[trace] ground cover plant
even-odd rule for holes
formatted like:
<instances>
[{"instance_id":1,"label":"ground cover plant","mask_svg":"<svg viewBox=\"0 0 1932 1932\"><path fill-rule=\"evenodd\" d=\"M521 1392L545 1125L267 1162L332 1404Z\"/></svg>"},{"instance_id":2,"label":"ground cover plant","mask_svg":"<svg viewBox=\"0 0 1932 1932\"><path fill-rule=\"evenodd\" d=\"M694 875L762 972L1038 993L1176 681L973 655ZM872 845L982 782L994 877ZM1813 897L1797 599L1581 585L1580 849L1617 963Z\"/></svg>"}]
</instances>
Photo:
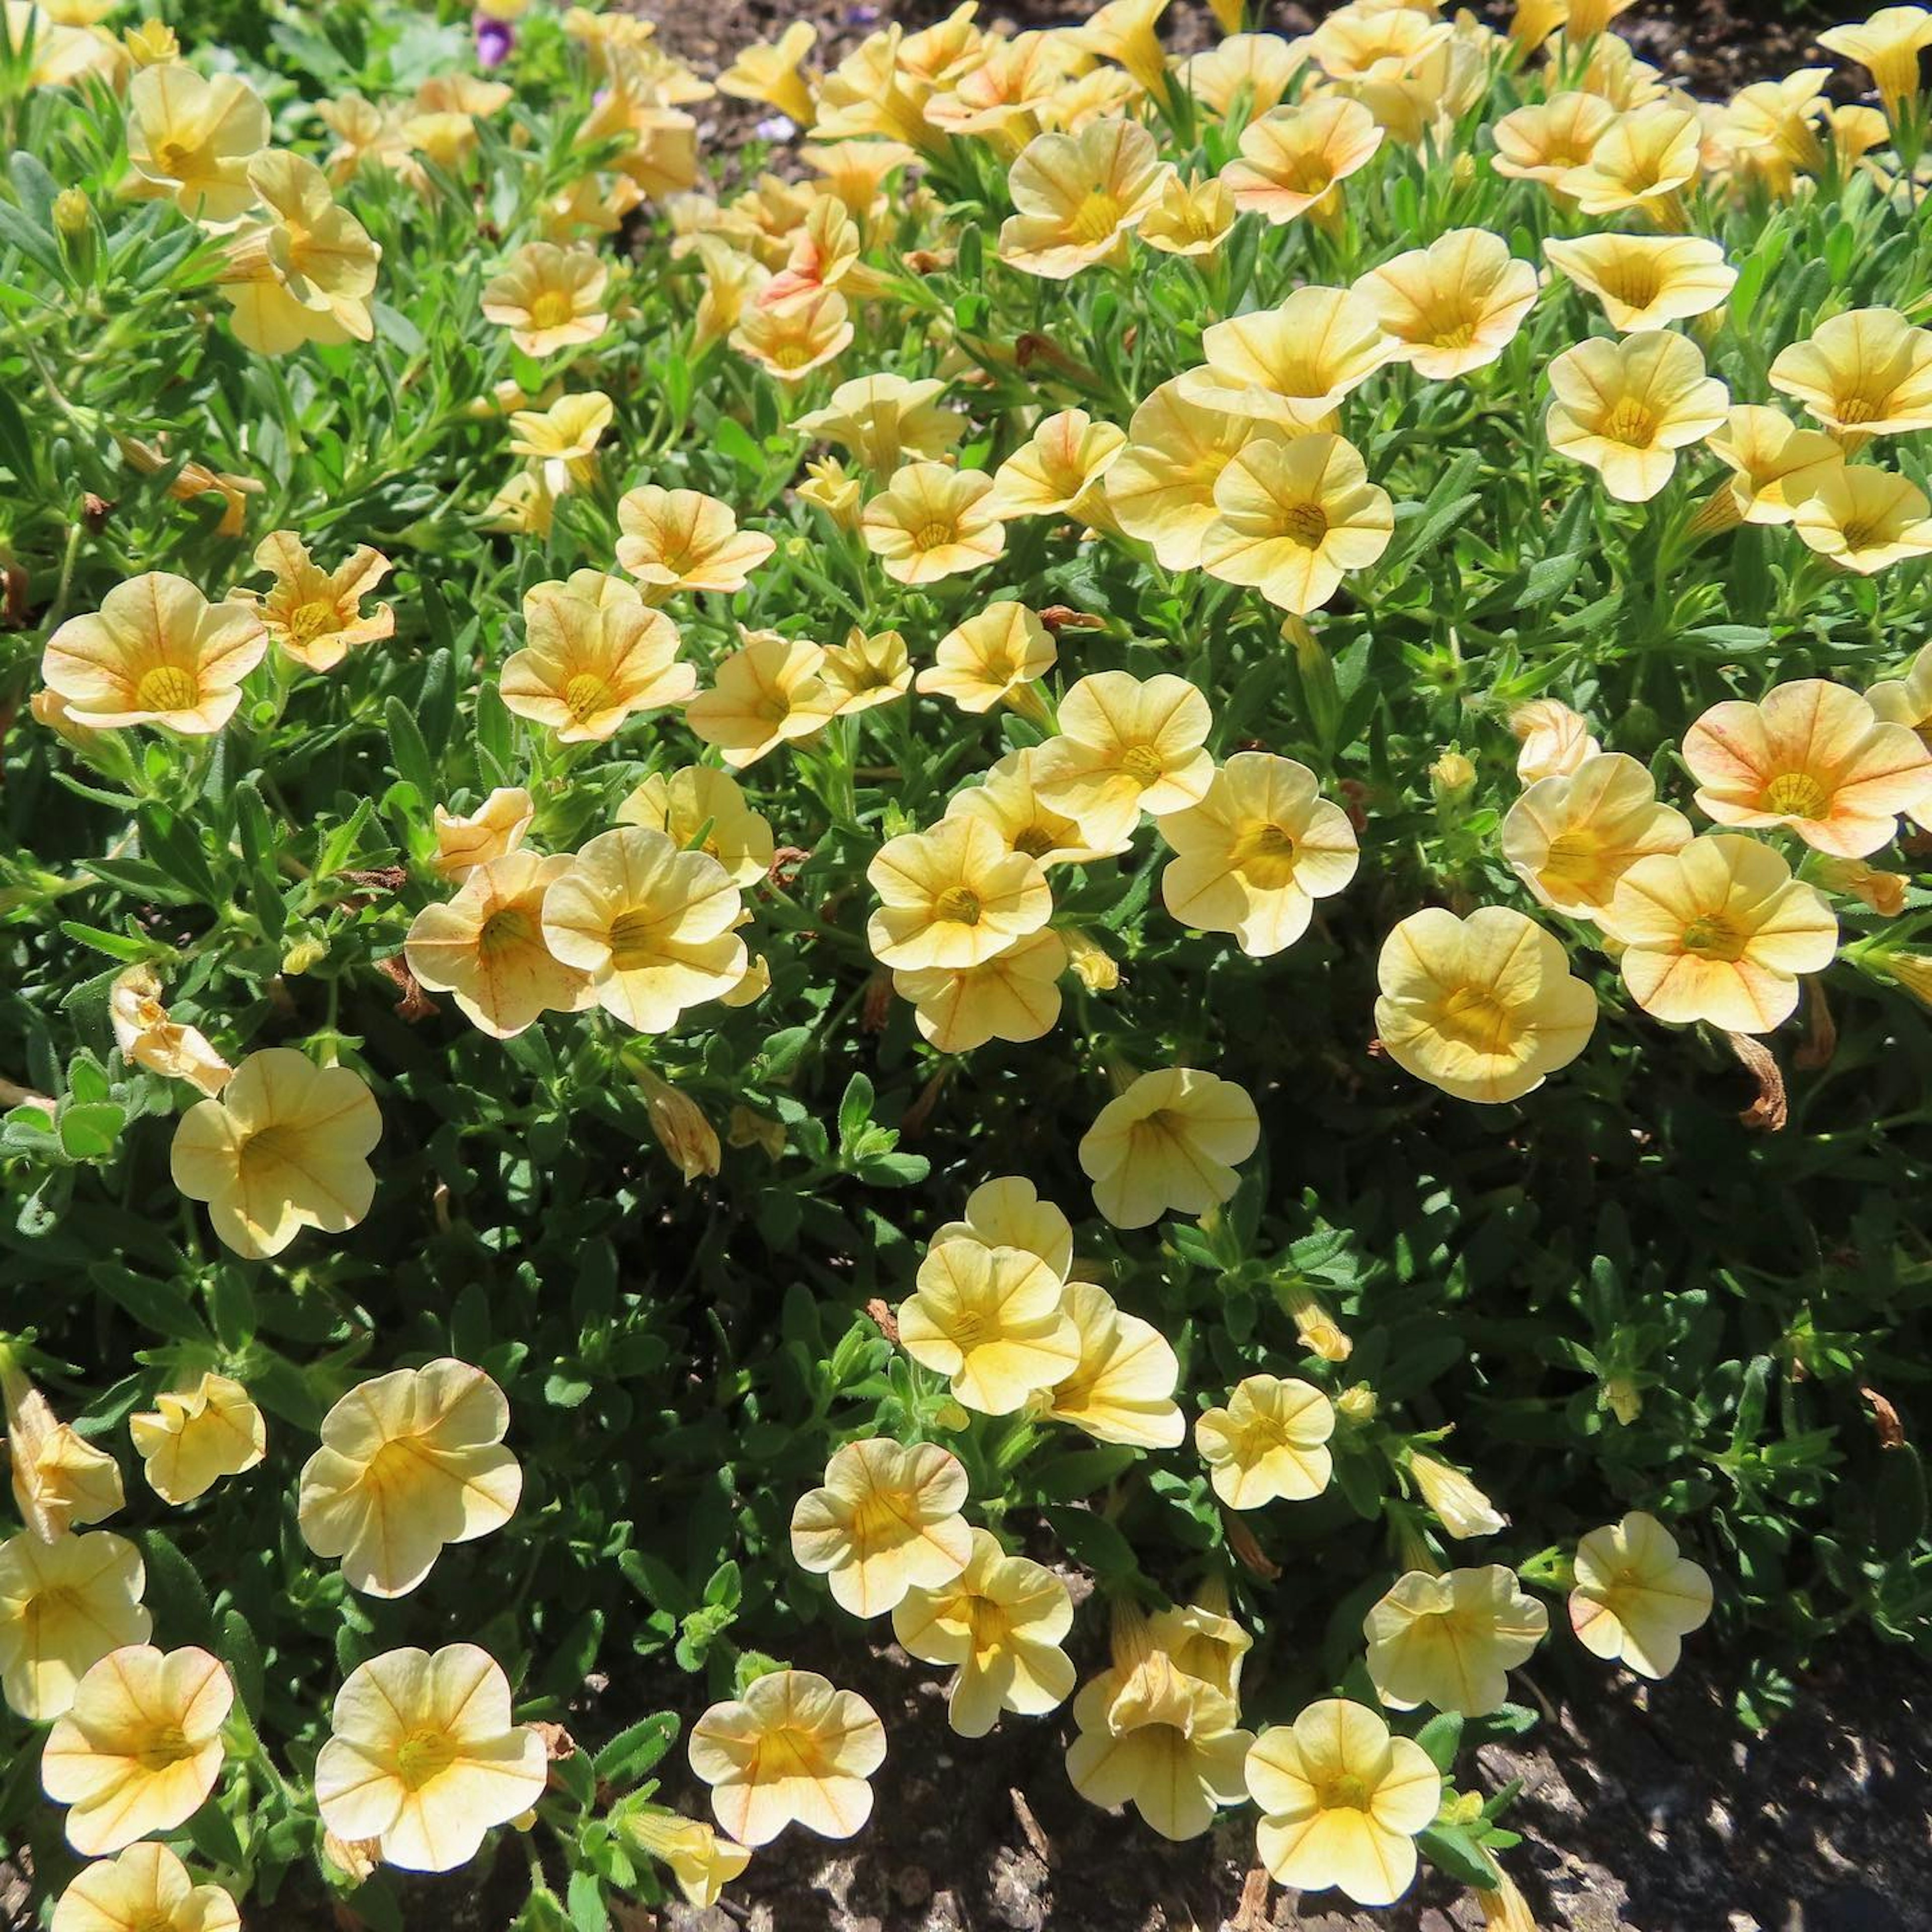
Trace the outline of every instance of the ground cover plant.
<instances>
[{"instance_id":1,"label":"ground cover plant","mask_svg":"<svg viewBox=\"0 0 1932 1932\"><path fill-rule=\"evenodd\" d=\"M1670 1672L1687 1641L1731 1658L1743 1722L1774 1721L1800 1663L1848 1626L1924 1653L1932 1587L1913 1412L1925 1376L1932 742L1924 10L1898 6L1822 37L1840 62L1696 102L1634 57L1602 4L1529 0L1508 27L1357 0L1292 40L1220 4L1218 45L1170 58L1156 0L1112 0L1075 28L883 28L823 72L803 28L699 76L614 10L200 4L126 21L99 0L4 0L0 244L0 1359L16 1522L0 1544L0 1837L53 1932L213 1932L325 1895L371 1928L403 1925L413 1874L529 1869L518 1925L595 1931L637 1900L716 1899L780 1833L861 1833L893 1724L836 1674L859 1642L895 1643L945 1684L955 1731L1034 1726L1083 1796L1176 1840L1233 1823L1282 1885L1376 1906L1432 1864L1520 1929L1508 1792L1482 1787L1474 1748L1534 1726L1546 1684ZM692 109L718 88L769 114L747 154L700 153Z\"/></svg>"}]
</instances>

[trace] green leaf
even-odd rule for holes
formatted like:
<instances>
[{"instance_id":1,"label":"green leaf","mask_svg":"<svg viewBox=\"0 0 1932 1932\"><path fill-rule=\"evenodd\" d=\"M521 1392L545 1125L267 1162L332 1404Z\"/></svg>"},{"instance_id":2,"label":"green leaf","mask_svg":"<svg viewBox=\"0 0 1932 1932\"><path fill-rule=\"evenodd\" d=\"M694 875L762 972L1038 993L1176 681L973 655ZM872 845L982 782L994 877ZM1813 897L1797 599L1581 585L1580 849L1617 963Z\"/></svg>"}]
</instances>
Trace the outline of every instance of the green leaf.
<instances>
[{"instance_id":1,"label":"green leaf","mask_svg":"<svg viewBox=\"0 0 1932 1932\"><path fill-rule=\"evenodd\" d=\"M619 1786L633 1785L650 1772L667 1754L680 1735L680 1721L676 1713L664 1712L644 1718L618 1734L597 1754L593 1762L598 1778Z\"/></svg>"},{"instance_id":2,"label":"green leaf","mask_svg":"<svg viewBox=\"0 0 1932 1932\"><path fill-rule=\"evenodd\" d=\"M1416 1736L1415 1742L1426 1753L1438 1770L1445 1776L1450 1772L1461 1742L1464 1726L1461 1715L1453 1712L1442 1712L1430 1720Z\"/></svg>"},{"instance_id":3,"label":"green leaf","mask_svg":"<svg viewBox=\"0 0 1932 1932\"><path fill-rule=\"evenodd\" d=\"M97 1162L112 1156L126 1118L124 1108L111 1100L63 1106L56 1119L62 1150L75 1161Z\"/></svg>"},{"instance_id":4,"label":"green leaf","mask_svg":"<svg viewBox=\"0 0 1932 1932\"><path fill-rule=\"evenodd\" d=\"M190 1645L209 1648L215 1640L209 1594L196 1570L165 1532L150 1528L140 1535L147 1568L146 1604L154 1615L157 1642L169 1649Z\"/></svg>"},{"instance_id":5,"label":"green leaf","mask_svg":"<svg viewBox=\"0 0 1932 1932\"><path fill-rule=\"evenodd\" d=\"M1498 1870L1474 1838L1460 1826L1438 1823L1426 1828L1417 1836L1418 1849L1434 1864L1460 1883L1480 1889L1495 1889L1498 1882Z\"/></svg>"}]
</instances>

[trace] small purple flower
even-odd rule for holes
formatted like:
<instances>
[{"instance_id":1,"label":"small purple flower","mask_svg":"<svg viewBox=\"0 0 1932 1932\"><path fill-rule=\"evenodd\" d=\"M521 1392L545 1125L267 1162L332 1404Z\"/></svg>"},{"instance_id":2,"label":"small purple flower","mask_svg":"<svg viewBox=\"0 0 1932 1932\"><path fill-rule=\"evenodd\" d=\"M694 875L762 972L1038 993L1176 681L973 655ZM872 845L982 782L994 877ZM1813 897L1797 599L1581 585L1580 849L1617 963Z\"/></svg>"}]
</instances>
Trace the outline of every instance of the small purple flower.
<instances>
[{"instance_id":1,"label":"small purple flower","mask_svg":"<svg viewBox=\"0 0 1932 1932\"><path fill-rule=\"evenodd\" d=\"M782 113L776 113L757 123L753 131L758 138L775 143L790 141L798 132L796 124Z\"/></svg>"},{"instance_id":2,"label":"small purple flower","mask_svg":"<svg viewBox=\"0 0 1932 1932\"><path fill-rule=\"evenodd\" d=\"M848 7L844 17L847 24L855 26L870 26L877 22L880 16L880 8L876 5L868 4L856 4Z\"/></svg>"},{"instance_id":3,"label":"small purple flower","mask_svg":"<svg viewBox=\"0 0 1932 1932\"><path fill-rule=\"evenodd\" d=\"M509 58L514 45L514 33L511 26L507 22L479 14L474 22L476 52L479 65L486 70L496 68Z\"/></svg>"}]
</instances>

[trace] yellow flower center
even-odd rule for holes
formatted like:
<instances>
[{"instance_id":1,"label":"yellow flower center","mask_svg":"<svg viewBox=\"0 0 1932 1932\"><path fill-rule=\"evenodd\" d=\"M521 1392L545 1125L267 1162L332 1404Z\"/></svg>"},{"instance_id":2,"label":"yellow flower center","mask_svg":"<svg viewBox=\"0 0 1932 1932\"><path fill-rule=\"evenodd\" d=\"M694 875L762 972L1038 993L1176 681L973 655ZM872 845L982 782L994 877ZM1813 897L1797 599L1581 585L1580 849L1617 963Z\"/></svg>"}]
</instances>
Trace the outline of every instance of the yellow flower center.
<instances>
[{"instance_id":1,"label":"yellow flower center","mask_svg":"<svg viewBox=\"0 0 1932 1932\"><path fill-rule=\"evenodd\" d=\"M1324 1780L1320 1788L1320 1801L1323 1810L1368 1810L1372 1794L1366 1780L1357 1773L1337 1772Z\"/></svg>"},{"instance_id":2,"label":"yellow flower center","mask_svg":"<svg viewBox=\"0 0 1932 1932\"><path fill-rule=\"evenodd\" d=\"M1270 821L1249 830L1238 839L1231 856L1233 868L1243 873L1252 884L1264 890L1277 890L1292 882L1296 870L1296 842L1292 834L1283 826Z\"/></svg>"},{"instance_id":3,"label":"yellow flower center","mask_svg":"<svg viewBox=\"0 0 1932 1932\"><path fill-rule=\"evenodd\" d=\"M56 1628L86 1607L80 1593L70 1586L58 1586L29 1595L22 1606L21 1617L29 1654L39 1648L44 1628Z\"/></svg>"},{"instance_id":4,"label":"yellow flower center","mask_svg":"<svg viewBox=\"0 0 1932 1932\"><path fill-rule=\"evenodd\" d=\"M1564 884L1578 885L1594 875L1600 850L1600 842L1594 832L1579 827L1559 834L1550 844L1542 869L1545 877Z\"/></svg>"},{"instance_id":5,"label":"yellow flower center","mask_svg":"<svg viewBox=\"0 0 1932 1932\"><path fill-rule=\"evenodd\" d=\"M290 613L286 624L291 637L299 644L307 644L338 625L338 614L335 607L328 601L316 598L302 603Z\"/></svg>"},{"instance_id":6,"label":"yellow flower center","mask_svg":"<svg viewBox=\"0 0 1932 1932\"><path fill-rule=\"evenodd\" d=\"M456 1742L446 1731L427 1726L410 1732L396 1749L394 1766L397 1778L411 1792L418 1791L449 1768L458 1756Z\"/></svg>"},{"instance_id":7,"label":"yellow flower center","mask_svg":"<svg viewBox=\"0 0 1932 1932\"><path fill-rule=\"evenodd\" d=\"M1486 1056L1504 1053L1515 1029L1510 1010L1486 988L1466 986L1456 989L1441 1006L1436 1016L1436 1030L1446 1039Z\"/></svg>"},{"instance_id":8,"label":"yellow flower center","mask_svg":"<svg viewBox=\"0 0 1932 1932\"><path fill-rule=\"evenodd\" d=\"M1285 507L1281 515L1281 534L1290 541L1310 550L1318 548L1324 541L1330 527L1327 513L1318 502L1302 502Z\"/></svg>"},{"instance_id":9,"label":"yellow flower center","mask_svg":"<svg viewBox=\"0 0 1932 1932\"><path fill-rule=\"evenodd\" d=\"M178 179L184 178L198 152L193 146L172 139L165 139L153 146L151 150L151 163L158 174Z\"/></svg>"},{"instance_id":10,"label":"yellow flower center","mask_svg":"<svg viewBox=\"0 0 1932 1932\"><path fill-rule=\"evenodd\" d=\"M1318 196L1334 184L1334 169L1324 154L1307 154L1292 158L1283 167L1281 177L1284 184L1295 193Z\"/></svg>"},{"instance_id":11,"label":"yellow flower center","mask_svg":"<svg viewBox=\"0 0 1932 1932\"><path fill-rule=\"evenodd\" d=\"M1004 1609L992 1599L974 1592L966 1595L959 1606L968 1628L975 1652L982 1655L1001 1646L1006 1640L1009 1632L1008 1618Z\"/></svg>"},{"instance_id":12,"label":"yellow flower center","mask_svg":"<svg viewBox=\"0 0 1932 1932\"><path fill-rule=\"evenodd\" d=\"M575 675L567 680L562 694L563 703L574 719L581 724L607 704L609 688L606 680L588 673Z\"/></svg>"},{"instance_id":13,"label":"yellow flower center","mask_svg":"<svg viewBox=\"0 0 1932 1932\"><path fill-rule=\"evenodd\" d=\"M620 974L640 969L657 964L662 956L658 942L659 920L652 914L645 910L630 910L622 914L611 922L608 934L612 968Z\"/></svg>"},{"instance_id":14,"label":"yellow flower center","mask_svg":"<svg viewBox=\"0 0 1932 1932\"><path fill-rule=\"evenodd\" d=\"M934 917L940 921L976 927L982 918L983 908L980 896L968 886L959 884L944 890L934 902Z\"/></svg>"},{"instance_id":15,"label":"yellow flower center","mask_svg":"<svg viewBox=\"0 0 1932 1932\"><path fill-rule=\"evenodd\" d=\"M977 1347L985 1338L988 1324L986 1318L980 1312L970 1310L962 1310L952 1316L950 1328L951 1339L962 1350L970 1350Z\"/></svg>"},{"instance_id":16,"label":"yellow flower center","mask_svg":"<svg viewBox=\"0 0 1932 1932\"><path fill-rule=\"evenodd\" d=\"M485 921L478 933L478 949L486 956L498 956L529 944L535 935L533 923L528 913L520 907L511 906L498 910Z\"/></svg>"},{"instance_id":17,"label":"yellow flower center","mask_svg":"<svg viewBox=\"0 0 1932 1932\"><path fill-rule=\"evenodd\" d=\"M1476 319L1466 315L1442 320L1437 323L1430 339L1432 346L1442 349L1460 349L1471 346L1477 332Z\"/></svg>"},{"instance_id":18,"label":"yellow flower center","mask_svg":"<svg viewBox=\"0 0 1932 1932\"><path fill-rule=\"evenodd\" d=\"M529 312L532 324L542 329L554 328L571 322L575 313L571 295L560 290L547 290L536 296L530 304Z\"/></svg>"},{"instance_id":19,"label":"yellow flower center","mask_svg":"<svg viewBox=\"0 0 1932 1932\"><path fill-rule=\"evenodd\" d=\"M812 358L812 349L808 342L795 340L779 344L768 352L770 361L778 368L790 370L802 368Z\"/></svg>"},{"instance_id":20,"label":"yellow flower center","mask_svg":"<svg viewBox=\"0 0 1932 1932\"><path fill-rule=\"evenodd\" d=\"M1244 1465L1253 1465L1287 1444L1287 1436L1280 1421L1273 1416L1257 1416L1247 1421L1238 1432L1234 1444L1235 1461Z\"/></svg>"},{"instance_id":21,"label":"yellow flower center","mask_svg":"<svg viewBox=\"0 0 1932 1932\"><path fill-rule=\"evenodd\" d=\"M748 1769L748 1780L754 1786L792 1778L820 1780L832 1770L817 1734L793 1725L776 1727L761 1738Z\"/></svg>"},{"instance_id":22,"label":"yellow flower center","mask_svg":"<svg viewBox=\"0 0 1932 1932\"><path fill-rule=\"evenodd\" d=\"M1861 424L1877 419L1883 414L1887 399L1856 392L1838 398L1835 412L1839 422L1849 427Z\"/></svg>"},{"instance_id":23,"label":"yellow flower center","mask_svg":"<svg viewBox=\"0 0 1932 1932\"><path fill-rule=\"evenodd\" d=\"M1166 764L1159 752L1150 745L1137 745L1126 749L1120 758L1119 769L1143 790L1153 785L1163 776Z\"/></svg>"},{"instance_id":24,"label":"yellow flower center","mask_svg":"<svg viewBox=\"0 0 1932 1932\"><path fill-rule=\"evenodd\" d=\"M270 1124L246 1135L238 1147L237 1156L244 1185L251 1182L259 1184L275 1169L289 1162L301 1150L302 1136L296 1129L285 1124Z\"/></svg>"},{"instance_id":25,"label":"yellow flower center","mask_svg":"<svg viewBox=\"0 0 1932 1932\"><path fill-rule=\"evenodd\" d=\"M983 682L991 686L1003 688L1015 680L1018 668L1015 661L1007 654L996 652L989 654L983 659L980 674Z\"/></svg>"},{"instance_id":26,"label":"yellow flower center","mask_svg":"<svg viewBox=\"0 0 1932 1932\"><path fill-rule=\"evenodd\" d=\"M1658 426L1653 412L1637 398L1628 397L1621 399L1604 416L1600 433L1606 440L1638 449L1650 448L1654 440Z\"/></svg>"},{"instance_id":27,"label":"yellow flower center","mask_svg":"<svg viewBox=\"0 0 1932 1932\"><path fill-rule=\"evenodd\" d=\"M200 695L197 680L190 670L176 664L161 664L142 673L134 692L138 709L159 712L184 711L193 708Z\"/></svg>"},{"instance_id":28,"label":"yellow flower center","mask_svg":"<svg viewBox=\"0 0 1932 1932\"><path fill-rule=\"evenodd\" d=\"M1618 300L1634 308L1645 308L1657 298L1661 280L1654 262L1644 255L1633 255L1617 261L1604 278L1606 290Z\"/></svg>"},{"instance_id":29,"label":"yellow flower center","mask_svg":"<svg viewBox=\"0 0 1932 1932\"><path fill-rule=\"evenodd\" d=\"M189 1741L178 1724L161 1724L148 1731L140 1748L130 1754L143 1769L153 1774L164 1772L193 1756L197 1747Z\"/></svg>"},{"instance_id":30,"label":"yellow flower center","mask_svg":"<svg viewBox=\"0 0 1932 1932\"><path fill-rule=\"evenodd\" d=\"M1778 775L1766 788L1762 799L1763 810L1796 819L1818 820L1827 814L1831 795L1826 786L1817 778L1807 772L1792 772Z\"/></svg>"},{"instance_id":31,"label":"yellow flower center","mask_svg":"<svg viewBox=\"0 0 1932 1932\"><path fill-rule=\"evenodd\" d=\"M1107 241L1118 229L1124 211L1119 199L1102 190L1092 190L1084 196L1067 224L1066 234L1071 241L1089 245Z\"/></svg>"},{"instance_id":32,"label":"yellow flower center","mask_svg":"<svg viewBox=\"0 0 1932 1932\"><path fill-rule=\"evenodd\" d=\"M1865 521L1853 520L1842 525L1840 534L1846 554L1855 554L1876 544L1882 533L1878 526Z\"/></svg>"},{"instance_id":33,"label":"yellow flower center","mask_svg":"<svg viewBox=\"0 0 1932 1932\"><path fill-rule=\"evenodd\" d=\"M1010 842L1012 850L1037 860L1070 842L1078 829L1070 820L1041 813L1012 835Z\"/></svg>"},{"instance_id":34,"label":"yellow flower center","mask_svg":"<svg viewBox=\"0 0 1932 1932\"><path fill-rule=\"evenodd\" d=\"M1726 963L1734 963L1744 956L1748 937L1732 920L1722 913L1712 912L1695 917L1685 926L1681 944L1684 952L1699 958Z\"/></svg>"},{"instance_id":35,"label":"yellow flower center","mask_svg":"<svg viewBox=\"0 0 1932 1932\"><path fill-rule=\"evenodd\" d=\"M920 525L912 533L914 547L921 553L931 552L956 541L956 526L952 520L934 518Z\"/></svg>"}]
</instances>

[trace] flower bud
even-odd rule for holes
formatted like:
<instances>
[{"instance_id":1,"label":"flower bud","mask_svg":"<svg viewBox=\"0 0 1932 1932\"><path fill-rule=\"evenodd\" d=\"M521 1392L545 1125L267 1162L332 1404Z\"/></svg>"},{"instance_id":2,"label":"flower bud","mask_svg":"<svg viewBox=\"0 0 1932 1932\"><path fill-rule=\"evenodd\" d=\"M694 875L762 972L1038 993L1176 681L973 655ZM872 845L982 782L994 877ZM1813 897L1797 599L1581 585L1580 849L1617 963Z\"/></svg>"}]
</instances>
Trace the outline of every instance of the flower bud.
<instances>
[{"instance_id":1,"label":"flower bud","mask_svg":"<svg viewBox=\"0 0 1932 1932\"><path fill-rule=\"evenodd\" d=\"M1494 1534L1508 1526L1508 1520L1469 1478L1448 1464L1418 1452L1410 1457L1409 1472L1423 1498L1450 1537L1462 1540Z\"/></svg>"},{"instance_id":2,"label":"flower bud","mask_svg":"<svg viewBox=\"0 0 1932 1932\"><path fill-rule=\"evenodd\" d=\"M306 974L328 956L328 948L325 940L311 936L298 940L285 950L279 970L284 976L299 976Z\"/></svg>"},{"instance_id":3,"label":"flower bud","mask_svg":"<svg viewBox=\"0 0 1932 1932\"><path fill-rule=\"evenodd\" d=\"M375 1839L345 1840L332 1831L324 1831L320 1850L324 1864L340 1874L355 1886L360 1886L372 1876L380 1862L380 1842Z\"/></svg>"},{"instance_id":4,"label":"flower bud","mask_svg":"<svg viewBox=\"0 0 1932 1932\"><path fill-rule=\"evenodd\" d=\"M1062 928L1060 935L1066 948L1071 967L1086 991L1096 993L1113 990L1120 982L1120 970L1118 961L1090 934L1079 928Z\"/></svg>"},{"instance_id":5,"label":"flower bud","mask_svg":"<svg viewBox=\"0 0 1932 1932\"><path fill-rule=\"evenodd\" d=\"M180 59L180 44L174 29L164 21L152 18L124 31L122 44L134 68L138 70L173 62Z\"/></svg>"},{"instance_id":6,"label":"flower bud","mask_svg":"<svg viewBox=\"0 0 1932 1932\"><path fill-rule=\"evenodd\" d=\"M1476 1888L1474 1895L1482 1914L1484 1932L1538 1932L1534 1920L1522 1893L1507 1875L1498 1873L1499 1884L1493 1889Z\"/></svg>"},{"instance_id":7,"label":"flower bud","mask_svg":"<svg viewBox=\"0 0 1932 1932\"><path fill-rule=\"evenodd\" d=\"M1338 1414L1354 1426L1361 1426L1373 1420L1378 1411L1378 1400L1372 1388L1366 1382L1352 1384L1334 1398L1334 1406Z\"/></svg>"},{"instance_id":8,"label":"flower bud","mask_svg":"<svg viewBox=\"0 0 1932 1932\"><path fill-rule=\"evenodd\" d=\"M1294 1322L1299 1340L1306 1349L1326 1361L1338 1364L1352 1354L1353 1342L1314 1292L1296 1280L1277 1285L1277 1300Z\"/></svg>"},{"instance_id":9,"label":"flower bud","mask_svg":"<svg viewBox=\"0 0 1932 1932\"><path fill-rule=\"evenodd\" d=\"M717 1174L722 1156L717 1135L694 1101L646 1067L633 1071L645 1098L650 1125L661 1146L679 1168L687 1184L702 1177Z\"/></svg>"},{"instance_id":10,"label":"flower bud","mask_svg":"<svg viewBox=\"0 0 1932 1932\"><path fill-rule=\"evenodd\" d=\"M727 1144L734 1148L760 1147L773 1162L782 1157L787 1146L787 1132L782 1123L740 1105L733 1106L728 1121Z\"/></svg>"},{"instance_id":11,"label":"flower bud","mask_svg":"<svg viewBox=\"0 0 1932 1932\"><path fill-rule=\"evenodd\" d=\"M52 205L53 222L60 234L70 239L76 239L87 232L92 220L92 205L85 191L75 186L60 190Z\"/></svg>"},{"instance_id":12,"label":"flower bud","mask_svg":"<svg viewBox=\"0 0 1932 1932\"><path fill-rule=\"evenodd\" d=\"M1903 911L1910 881L1908 876L1879 871L1861 860L1820 857L1815 860L1811 870L1816 883L1830 890L1851 894L1882 916L1895 917Z\"/></svg>"},{"instance_id":13,"label":"flower bud","mask_svg":"<svg viewBox=\"0 0 1932 1932\"><path fill-rule=\"evenodd\" d=\"M1432 794L1438 804L1446 806L1461 802L1474 789L1478 776L1472 762L1459 750L1452 747L1443 752L1430 766L1429 772Z\"/></svg>"},{"instance_id":14,"label":"flower bud","mask_svg":"<svg viewBox=\"0 0 1932 1932\"><path fill-rule=\"evenodd\" d=\"M1922 1004L1932 1007L1932 955L1900 952L1886 956L1882 962L1885 970L1896 983Z\"/></svg>"}]
</instances>

